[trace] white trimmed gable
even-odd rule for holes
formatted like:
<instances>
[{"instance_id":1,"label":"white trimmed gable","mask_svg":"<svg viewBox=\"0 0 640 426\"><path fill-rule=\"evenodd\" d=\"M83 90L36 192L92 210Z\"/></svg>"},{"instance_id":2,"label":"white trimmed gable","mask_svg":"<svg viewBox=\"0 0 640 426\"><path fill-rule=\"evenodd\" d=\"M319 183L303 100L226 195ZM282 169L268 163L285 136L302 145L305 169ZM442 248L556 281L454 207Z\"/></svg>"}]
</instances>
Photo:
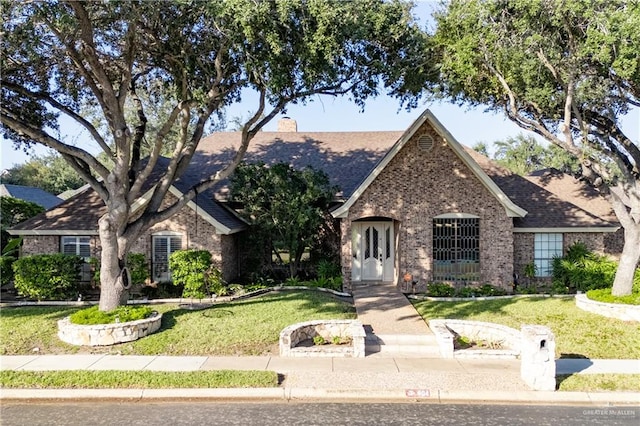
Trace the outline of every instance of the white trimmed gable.
<instances>
[{"instance_id":1,"label":"white trimmed gable","mask_svg":"<svg viewBox=\"0 0 640 426\"><path fill-rule=\"evenodd\" d=\"M428 109L418 117L360 185L346 202L332 212L332 215L337 218L342 218L347 216L349 209L358 199L397 154L414 135L425 122L428 122L439 135L496 199L501 203L505 210L508 217L524 217L527 213L527 211L518 206L509 199L504 193L486 174L464 149Z\"/></svg>"}]
</instances>

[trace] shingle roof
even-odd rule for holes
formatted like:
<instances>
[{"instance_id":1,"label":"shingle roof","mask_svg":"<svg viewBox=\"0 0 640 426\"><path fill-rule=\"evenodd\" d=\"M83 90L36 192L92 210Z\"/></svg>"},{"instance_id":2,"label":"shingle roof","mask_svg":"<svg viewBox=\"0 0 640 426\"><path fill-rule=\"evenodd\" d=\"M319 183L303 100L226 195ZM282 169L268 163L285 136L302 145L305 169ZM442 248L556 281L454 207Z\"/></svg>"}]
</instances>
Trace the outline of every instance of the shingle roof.
<instances>
[{"instance_id":1,"label":"shingle roof","mask_svg":"<svg viewBox=\"0 0 640 426\"><path fill-rule=\"evenodd\" d=\"M54 232L82 231L86 233L97 233L97 227L98 219L106 212L106 208L100 197L91 188L87 189L71 197L52 209L26 221L22 222L11 229L15 233L25 233L19 231L29 231L29 233L40 233L44 234ZM223 233L231 233L245 228L246 224L228 208L213 200L213 191L203 193L193 201L202 214L206 214L221 225L219 231ZM169 163L169 159L161 157L145 185L141 188L143 193L151 189ZM198 182L192 175L186 173L172 185L180 192L184 192L194 184Z\"/></svg>"},{"instance_id":2,"label":"shingle roof","mask_svg":"<svg viewBox=\"0 0 640 426\"><path fill-rule=\"evenodd\" d=\"M370 132L259 132L250 143L245 159L248 163L261 161L267 164L286 162L298 169L308 166L322 170L328 175L332 184L339 186L341 198L348 198L392 146L402 135L403 131L380 131ZM230 160L240 143L241 132L218 132L204 138L200 143L192 162L191 171L199 172L201 177L212 170L218 170ZM223 200L227 194L224 182L216 187L217 196Z\"/></svg>"},{"instance_id":3,"label":"shingle roof","mask_svg":"<svg viewBox=\"0 0 640 426\"><path fill-rule=\"evenodd\" d=\"M538 185L532 181L513 173L491 161L486 157L469 148L465 149L495 183L502 189L504 193L518 205L527 210L528 214L523 218L514 218L514 228L564 228L579 227L584 228L605 227L617 227L618 225L602 218L551 192ZM570 199L575 201L579 195L575 192Z\"/></svg>"},{"instance_id":4,"label":"shingle roof","mask_svg":"<svg viewBox=\"0 0 640 426\"><path fill-rule=\"evenodd\" d=\"M268 164L284 161L297 168L311 166L326 172L332 183L341 187L341 199L348 199L405 132L399 131L373 132L259 132L252 141L244 160L250 162L261 161ZM535 176L527 179L510 172L469 148L463 147L470 156L511 201L529 213L523 218L514 218L515 228L618 227L611 216L604 215L605 206L599 205L598 209L592 208L593 199L590 194L579 190L580 184L575 182L570 184L564 179L541 179ZM52 211L18 225L15 229L51 229L96 229L97 219L105 212L102 202L91 189L69 199ZM197 182L226 165L235 153L240 141L240 132L218 132L202 139L187 172L173 186L182 193ZM226 200L226 182L222 182L214 188L205 192L195 201L200 209L228 229L237 230L244 227L244 223L231 211L218 201ZM161 158L154 172L160 173L170 160Z\"/></svg>"},{"instance_id":5,"label":"shingle roof","mask_svg":"<svg viewBox=\"0 0 640 426\"><path fill-rule=\"evenodd\" d=\"M595 189L589 185L575 178L556 169L551 168L533 172L525 178L561 198L601 218L610 222L617 223L618 221L609 202Z\"/></svg>"},{"instance_id":6,"label":"shingle roof","mask_svg":"<svg viewBox=\"0 0 640 426\"><path fill-rule=\"evenodd\" d=\"M64 200L39 188L34 187L10 184L0 184L0 196L8 196L37 204L46 209L49 209L61 203Z\"/></svg>"}]
</instances>

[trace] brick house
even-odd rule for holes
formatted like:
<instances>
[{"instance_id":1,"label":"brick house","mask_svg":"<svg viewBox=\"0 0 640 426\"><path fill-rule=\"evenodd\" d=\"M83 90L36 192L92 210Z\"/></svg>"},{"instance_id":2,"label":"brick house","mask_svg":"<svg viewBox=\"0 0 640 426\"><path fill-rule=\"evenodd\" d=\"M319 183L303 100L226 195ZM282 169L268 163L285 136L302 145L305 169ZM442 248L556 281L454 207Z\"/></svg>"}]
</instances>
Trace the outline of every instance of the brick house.
<instances>
[{"instance_id":1,"label":"brick house","mask_svg":"<svg viewBox=\"0 0 640 426\"><path fill-rule=\"evenodd\" d=\"M360 282L392 282L404 289L404 274L410 274L420 290L430 281L448 281L461 284L490 283L509 289L528 264L535 264L540 279L549 276L551 258L564 252L573 242L582 241L595 251L616 255L622 248L621 230L607 202L596 193L570 177L554 171L545 171L526 178L512 174L481 155L459 144L429 111L425 111L405 132L297 132L295 120L281 119L278 132L259 132L252 142L244 160L271 163L288 160L294 167L310 166L323 170L340 189L332 215L341 222L341 259L345 290ZM226 187L224 182L193 201L178 215L153 227L132 250L145 253L151 261L153 280L167 279L166 258L177 248L200 248L210 250L228 281L241 271L243 257L238 239L246 229L245 223L226 205ZM15 227L11 232L25 236L24 254L59 251L97 256L99 249L96 224L104 207L92 190L87 189L59 206ZM237 132L217 132L203 139L188 171L172 188L172 196L178 195L192 184L230 159L240 139Z\"/></svg>"}]
</instances>

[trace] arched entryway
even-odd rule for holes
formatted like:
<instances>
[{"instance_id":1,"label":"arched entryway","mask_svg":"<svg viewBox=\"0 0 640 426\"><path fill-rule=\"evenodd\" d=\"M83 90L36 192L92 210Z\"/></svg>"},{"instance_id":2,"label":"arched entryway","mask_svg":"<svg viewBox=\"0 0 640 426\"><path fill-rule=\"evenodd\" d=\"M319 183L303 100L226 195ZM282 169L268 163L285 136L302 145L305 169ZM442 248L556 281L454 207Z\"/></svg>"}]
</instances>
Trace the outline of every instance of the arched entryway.
<instances>
[{"instance_id":1,"label":"arched entryway","mask_svg":"<svg viewBox=\"0 0 640 426\"><path fill-rule=\"evenodd\" d=\"M395 240L394 223L392 219L375 217L352 222L352 281L378 281L393 282L395 275Z\"/></svg>"}]
</instances>

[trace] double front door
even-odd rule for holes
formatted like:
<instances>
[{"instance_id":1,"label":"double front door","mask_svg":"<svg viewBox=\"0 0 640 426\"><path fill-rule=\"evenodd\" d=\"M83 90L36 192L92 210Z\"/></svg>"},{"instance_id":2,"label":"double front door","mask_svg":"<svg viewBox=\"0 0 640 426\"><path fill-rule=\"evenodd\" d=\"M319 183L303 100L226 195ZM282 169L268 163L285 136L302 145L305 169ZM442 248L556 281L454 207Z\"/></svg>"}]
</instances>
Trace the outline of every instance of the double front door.
<instances>
[{"instance_id":1,"label":"double front door","mask_svg":"<svg viewBox=\"0 0 640 426\"><path fill-rule=\"evenodd\" d=\"M352 226L352 280L357 281L393 281L394 275L394 239L393 222L354 222Z\"/></svg>"}]
</instances>

